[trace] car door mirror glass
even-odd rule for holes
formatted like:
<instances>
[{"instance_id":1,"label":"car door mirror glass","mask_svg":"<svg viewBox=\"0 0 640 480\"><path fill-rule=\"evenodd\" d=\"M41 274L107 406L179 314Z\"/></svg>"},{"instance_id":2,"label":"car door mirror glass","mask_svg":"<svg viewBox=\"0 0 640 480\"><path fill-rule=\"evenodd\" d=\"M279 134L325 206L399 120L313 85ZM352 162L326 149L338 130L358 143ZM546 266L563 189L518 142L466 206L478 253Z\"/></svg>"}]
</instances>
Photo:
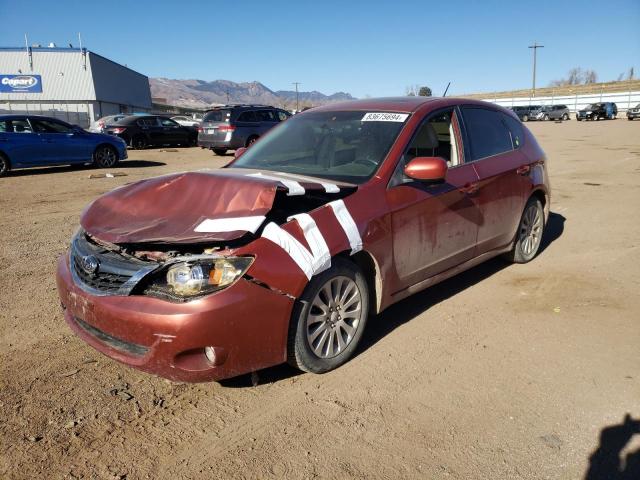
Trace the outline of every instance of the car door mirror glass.
<instances>
[{"instance_id":1,"label":"car door mirror glass","mask_svg":"<svg viewBox=\"0 0 640 480\"><path fill-rule=\"evenodd\" d=\"M444 181L448 167L446 161L440 157L415 157L405 166L404 171L405 175L414 180L425 182L431 182L435 183Z\"/></svg>"}]
</instances>

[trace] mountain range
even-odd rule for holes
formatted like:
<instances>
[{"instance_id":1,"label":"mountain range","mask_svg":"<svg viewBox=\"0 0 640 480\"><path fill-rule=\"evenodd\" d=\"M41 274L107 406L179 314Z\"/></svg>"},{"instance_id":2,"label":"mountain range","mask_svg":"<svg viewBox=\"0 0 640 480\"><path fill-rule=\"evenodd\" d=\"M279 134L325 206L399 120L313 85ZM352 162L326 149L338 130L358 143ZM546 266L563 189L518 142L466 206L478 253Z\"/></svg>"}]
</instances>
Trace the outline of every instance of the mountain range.
<instances>
[{"instance_id":1,"label":"mountain range","mask_svg":"<svg viewBox=\"0 0 640 480\"><path fill-rule=\"evenodd\" d=\"M258 81L240 83L224 80L207 81L201 80L182 80L162 78L149 78L152 97L159 103L184 107L203 109L218 104L241 103L266 104L289 109L295 108L296 102L296 91L273 91ZM298 92L300 107L321 105L334 102L355 99L350 94L342 92L326 95L318 91L304 92Z\"/></svg>"}]
</instances>

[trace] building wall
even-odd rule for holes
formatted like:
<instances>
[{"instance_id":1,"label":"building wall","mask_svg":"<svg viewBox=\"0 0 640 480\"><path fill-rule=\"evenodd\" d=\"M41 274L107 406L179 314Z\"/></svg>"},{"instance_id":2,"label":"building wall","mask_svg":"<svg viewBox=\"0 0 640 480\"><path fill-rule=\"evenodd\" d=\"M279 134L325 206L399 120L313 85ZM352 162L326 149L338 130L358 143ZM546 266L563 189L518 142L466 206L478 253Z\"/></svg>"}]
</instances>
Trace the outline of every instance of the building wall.
<instances>
[{"instance_id":1,"label":"building wall","mask_svg":"<svg viewBox=\"0 0 640 480\"><path fill-rule=\"evenodd\" d=\"M54 117L87 128L91 122L103 116L120 113L149 112L152 108L151 96L148 78L141 74L85 49L61 48L31 48L31 59L25 48L0 48L0 74L8 74L41 75L42 93L0 93L0 114L12 113L17 114L36 114Z\"/></svg>"},{"instance_id":2,"label":"building wall","mask_svg":"<svg viewBox=\"0 0 640 480\"><path fill-rule=\"evenodd\" d=\"M133 107L134 111L142 109L147 110L152 108L151 95L148 78L143 75L109 60L99 55L89 52L90 67L93 75L96 99L100 101L126 105Z\"/></svg>"},{"instance_id":3,"label":"building wall","mask_svg":"<svg viewBox=\"0 0 640 480\"><path fill-rule=\"evenodd\" d=\"M29 62L29 57L25 49L0 49L0 74L25 74L42 75L42 93L0 93L0 101L13 100L44 101L91 100L96 99L94 84L88 60L86 69L84 68L85 56L80 49L32 49L32 69Z\"/></svg>"}]
</instances>

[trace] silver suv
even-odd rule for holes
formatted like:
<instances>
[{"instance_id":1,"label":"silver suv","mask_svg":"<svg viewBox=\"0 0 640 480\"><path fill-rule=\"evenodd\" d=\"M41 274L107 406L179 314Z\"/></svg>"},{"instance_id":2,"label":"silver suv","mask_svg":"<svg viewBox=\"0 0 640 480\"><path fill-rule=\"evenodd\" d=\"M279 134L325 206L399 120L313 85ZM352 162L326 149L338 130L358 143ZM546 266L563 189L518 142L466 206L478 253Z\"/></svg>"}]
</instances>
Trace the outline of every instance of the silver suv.
<instances>
[{"instance_id":1,"label":"silver suv","mask_svg":"<svg viewBox=\"0 0 640 480\"><path fill-rule=\"evenodd\" d=\"M263 105L226 105L207 111L204 116L202 122L198 128L198 145L213 150L216 155L225 155L227 151L249 146L273 127L291 116L289 112L274 107Z\"/></svg>"},{"instance_id":2,"label":"silver suv","mask_svg":"<svg viewBox=\"0 0 640 480\"><path fill-rule=\"evenodd\" d=\"M552 105L548 106L543 106L538 110L531 113L531 119L540 120L569 120L570 116L570 111L566 105Z\"/></svg>"}]
</instances>

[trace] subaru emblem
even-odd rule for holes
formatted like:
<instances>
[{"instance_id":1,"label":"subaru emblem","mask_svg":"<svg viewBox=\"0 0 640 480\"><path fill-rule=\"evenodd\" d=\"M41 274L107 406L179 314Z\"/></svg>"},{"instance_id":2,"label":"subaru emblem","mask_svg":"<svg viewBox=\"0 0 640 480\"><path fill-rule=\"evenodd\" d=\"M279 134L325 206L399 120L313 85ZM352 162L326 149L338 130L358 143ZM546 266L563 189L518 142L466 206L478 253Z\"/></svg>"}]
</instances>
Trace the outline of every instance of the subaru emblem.
<instances>
[{"instance_id":1,"label":"subaru emblem","mask_svg":"<svg viewBox=\"0 0 640 480\"><path fill-rule=\"evenodd\" d=\"M96 257L92 255L88 255L81 258L81 266L84 271L88 274L94 274L98 271L99 263Z\"/></svg>"}]
</instances>

